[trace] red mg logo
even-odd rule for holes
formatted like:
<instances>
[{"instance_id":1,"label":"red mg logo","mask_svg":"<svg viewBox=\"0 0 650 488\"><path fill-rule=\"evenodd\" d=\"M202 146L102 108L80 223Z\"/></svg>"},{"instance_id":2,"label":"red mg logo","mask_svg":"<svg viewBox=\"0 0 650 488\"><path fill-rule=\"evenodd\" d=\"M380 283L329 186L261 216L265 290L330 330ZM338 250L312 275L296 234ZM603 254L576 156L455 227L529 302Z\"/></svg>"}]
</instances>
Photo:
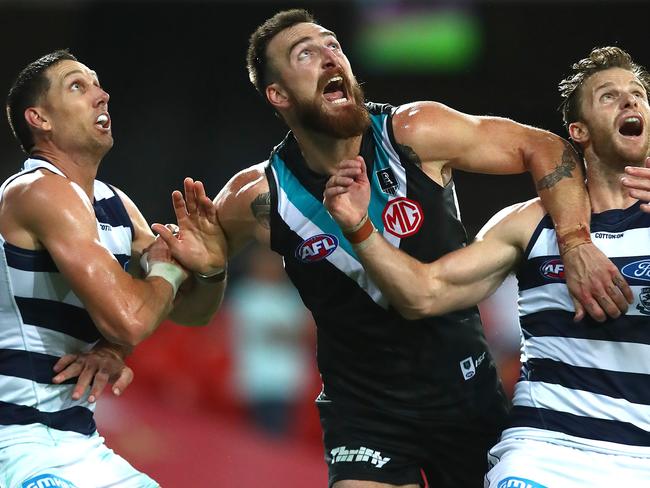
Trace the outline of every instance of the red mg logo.
<instances>
[{"instance_id":1,"label":"red mg logo","mask_svg":"<svg viewBox=\"0 0 650 488\"><path fill-rule=\"evenodd\" d=\"M410 236L419 231L423 221L423 213L419 203L404 197L400 197L390 201L385 208L382 214L382 218L385 228L392 234L401 238Z\"/></svg>"}]
</instances>

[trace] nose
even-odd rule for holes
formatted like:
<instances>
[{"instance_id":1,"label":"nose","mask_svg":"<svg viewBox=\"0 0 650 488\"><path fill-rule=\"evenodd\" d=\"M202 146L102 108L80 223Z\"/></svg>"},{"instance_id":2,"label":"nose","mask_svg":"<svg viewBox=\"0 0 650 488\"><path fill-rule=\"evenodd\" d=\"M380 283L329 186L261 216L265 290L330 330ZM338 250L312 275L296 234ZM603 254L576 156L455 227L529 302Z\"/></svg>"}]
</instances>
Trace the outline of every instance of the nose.
<instances>
[{"instance_id":1,"label":"nose","mask_svg":"<svg viewBox=\"0 0 650 488\"><path fill-rule=\"evenodd\" d=\"M322 66L324 69L328 69L332 68L337 67L338 61L331 49L325 46L324 45L321 49Z\"/></svg>"},{"instance_id":2,"label":"nose","mask_svg":"<svg viewBox=\"0 0 650 488\"><path fill-rule=\"evenodd\" d=\"M637 98L631 93L627 92L623 94L622 99L622 104L623 108L635 107L639 104Z\"/></svg>"},{"instance_id":3,"label":"nose","mask_svg":"<svg viewBox=\"0 0 650 488\"><path fill-rule=\"evenodd\" d=\"M101 87L97 87L98 91L98 93L96 101L96 105L98 106L102 104L106 105L110 99L110 95L103 89Z\"/></svg>"}]
</instances>

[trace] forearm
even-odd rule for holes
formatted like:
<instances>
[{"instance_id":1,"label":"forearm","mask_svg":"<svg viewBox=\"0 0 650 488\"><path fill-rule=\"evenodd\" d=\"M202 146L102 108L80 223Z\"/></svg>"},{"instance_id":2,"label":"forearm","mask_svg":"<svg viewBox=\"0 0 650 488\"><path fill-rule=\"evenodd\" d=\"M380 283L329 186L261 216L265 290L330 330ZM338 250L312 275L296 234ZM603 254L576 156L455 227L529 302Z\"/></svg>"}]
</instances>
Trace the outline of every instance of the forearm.
<instances>
[{"instance_id":1,"label":"forearm","mask_svg":"<svg viewBox=\"0 0 650 488\"><path fill-rule=\"evenodd\" d=\"M226 287L227 278L220 281L211 282L199 279L194 277L180 290L169 318L173 321L181 325L192 326L200 326L208 324L221 305Z\"/></svg>"},{"instance_id":2,"label":"forearm","mask_svg":"<svg viewBox=\"0 0 650 488\"><path fill-rule=\"evenodd\" d=\"M478 242L448 254L431 263L423 263L394 247L376 232L355 247L355 250L368 274L385 295L391 304L407 319L414 319L443 314L475 305L493 293L509 273L519 254L515 247L491 240Z\"/></svg>"},{"instance_id":3,"label":"forearm","mask_svg":"<svg viewBox=\"0 0 650 488\"><path fill-rule=\"evenodd\" d=\"M110 342L125 347L132 347L152 334L161 322L168 316L172 309L174 296L173 288L165 279L158 277L154 277L146 280L133 279L132 286L120 289L113 288L109 298L88 309L103 336Z\"/></svg>"},{"instance_id":4,"label":"forearm","mask_svg":"<svg viewBox=\"0 0 650 488\"><path fill-rule=\"evenodd\" d=\"M117 344L110 342L102 337L92 349L92 351L105 351L111 353L115 357L124 360L133 353L134 347L129 345L125 345Z\"/></svg>"},{"instance_id":5,"label":"forearm","mask_svg":"<svg viewBox=\"0 0 650 488\"><path fill-rule=\"evenodd\" d=\"M584 176L580 159L569 143L558 137L551 146L552 151L541 151L530 154L527 166L535 182L536 188L544 206L553 220L557 234L561 254L580 244L589 241L589 227L591 208L588 195L584 181Z\"/></svg>"},{"instance_id":6,"label":"forearm","mask_svg":"<svg viewBox=\"0 0 650 488\"><path fill-rule=\"evenodd\" d=\"M373 232L369 237L359 244L354 246L355 251L366 271L372 280L379 288L391 304L400 314L409 319L420 318L424 312L431 309L432 300L426 290L429 288L429 278L425 270L427 266L391 245L378 232Z\"/></svg>"}]
</instances>

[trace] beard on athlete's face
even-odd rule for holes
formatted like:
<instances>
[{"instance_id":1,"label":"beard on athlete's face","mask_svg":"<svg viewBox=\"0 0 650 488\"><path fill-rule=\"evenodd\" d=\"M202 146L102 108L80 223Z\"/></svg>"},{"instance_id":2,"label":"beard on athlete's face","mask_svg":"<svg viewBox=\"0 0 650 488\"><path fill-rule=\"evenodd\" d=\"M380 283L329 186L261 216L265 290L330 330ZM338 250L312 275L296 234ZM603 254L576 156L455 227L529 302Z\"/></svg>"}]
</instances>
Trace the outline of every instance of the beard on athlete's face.
<instances>
[{"instance_id":1,"label":"beard on athlete's face","mask_svg":"<svg viewBox=\"0 0 650 488\"><path fill-rule=\"evenodd\" d=\"M298 119L304 127L337 138L349 138L363 134L370 124L369 114L364 104L364 92L356 80L349 81L346 75L342 73L328 73L319 80L316 96L309 99L303 99L294 95L294 104ZM328 103L323 96L323 90L330 79L338 74L343 77L347 96L354 103L348 103L341 106L332 105L331 109L324 104Z\"/></svg>"}]
</instances>

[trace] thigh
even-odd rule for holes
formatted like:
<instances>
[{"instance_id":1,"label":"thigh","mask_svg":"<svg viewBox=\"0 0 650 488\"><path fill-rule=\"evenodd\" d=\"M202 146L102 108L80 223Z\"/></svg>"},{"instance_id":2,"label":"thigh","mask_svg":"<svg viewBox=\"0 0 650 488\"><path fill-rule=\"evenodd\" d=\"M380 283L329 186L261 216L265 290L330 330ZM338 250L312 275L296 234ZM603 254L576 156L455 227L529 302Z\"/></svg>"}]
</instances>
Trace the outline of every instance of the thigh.
<instances>
[{"instance_id":1,"label":"thigh","mask_svg":"<svg viewBox=\"0 0 650 488\"><path fill-rule=\"evenodd\" d=\"M618 486L646 486L650 477L650 459L609 454L538 441L521 439L509 439L498 444L491 452L499 460L487 474L485 486L491 488L517 487L546 488L585 488L610 488Z\"/></svg>"},{"instance_id":2,"label":"thigh","mask_svg":"<svg viewBox=\"0 0 650 488\"><path fill-rule=\"evenodd\" d=\"M0 468L6 488L39 488L45 486L54 486L68 488L101 488L117 486L124 488L158 488L158 484L146 475L137 471L127 462L104 445L102 438L97 435L88 438L84 436L75 437L66 434L64 440L60 439L50 442L31 442L11 445L0 450ZM4 487L0 482L0 487Z\"/></svg>"},{"instance_id":3,"label":"thigh","mask_svg":"<svg viewBox=\"0 0 650 488\"><path fill-rule=\"evenodd\" d=\"M488 451L495 445L507 419L507 411L504 405L500 404L491 409L486 409L484 413L479 416L467 416L450 419L443 423L439 423L432 428L429 435L429 455L425 469L425 473L430 486L438 488L475 487L482 487L485 475L489 468L487 460Z\"/></svg>"},{"instance_id":4,"label":"thigh","mask_svg":"<svg viewBox=\"0 0 650 488\"><path fill-rule=\"evenodd\" d=\"M371 481L349 480L343 480L335 483L332 488L421 488L421 484L396 485L377 482Z\"/></svg>"},{"instance_id":5,"label":"thigh","mask_svg":"<svg viewBox=\"0 0 650 488\"><path fill-rule=\"evenodd\" d=\"M407 425L401 425L395 420L374 411L351 410L337 406L332 402L319 402L318 405L323 432L325 459L328 465L329 486L339 488L363 488L400 486L424 486L424 481L421 473L422 459L413 453L419 448L416 436L417 430Z\"/></svg>"}]
</instances>

